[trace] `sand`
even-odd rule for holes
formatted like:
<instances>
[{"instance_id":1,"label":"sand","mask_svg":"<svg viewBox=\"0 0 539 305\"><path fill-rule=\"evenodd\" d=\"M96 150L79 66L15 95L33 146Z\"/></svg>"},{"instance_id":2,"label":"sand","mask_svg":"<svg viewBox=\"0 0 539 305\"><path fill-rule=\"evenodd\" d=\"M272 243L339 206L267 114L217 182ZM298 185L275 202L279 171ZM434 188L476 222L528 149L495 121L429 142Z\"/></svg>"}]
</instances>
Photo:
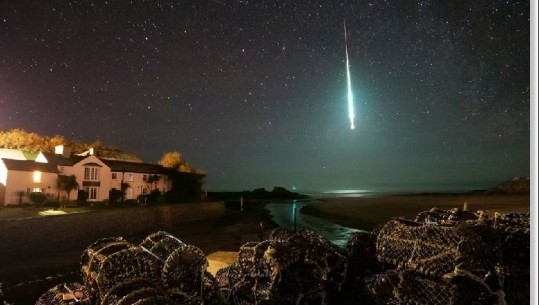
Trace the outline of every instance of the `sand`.
<instances>
[{"instance_id":1,"label":"sand","mask_svg":"<svg viewBox=\"0 0 539 305\"><path fill-rule=\"evenodd\" d=\"M329 218L342 225L368 230L387 221L391 218L399 216L413 218L418 213L435 207L445 209L462 208L466 205L469 211L486 210L492 217L496 211L501 213L522 212L529 212L530 206L530 195L473 195L451 194L440 194L438 195L410 195L392 196L345 198L334 198L324 199L303 209L302 212L316 216Z\"/></svg>"},{"instance_id":2,"label":"sand","mask_svg":"<svg viewBox=\"0 0 539 305\"><path fill-rule=\"evenodd\" d=\"M207 271L215 276L217 271L234 263L238 256L238 251L217 251L207 255L208 262L208 266Z\"/></svg>"}]
</instances>

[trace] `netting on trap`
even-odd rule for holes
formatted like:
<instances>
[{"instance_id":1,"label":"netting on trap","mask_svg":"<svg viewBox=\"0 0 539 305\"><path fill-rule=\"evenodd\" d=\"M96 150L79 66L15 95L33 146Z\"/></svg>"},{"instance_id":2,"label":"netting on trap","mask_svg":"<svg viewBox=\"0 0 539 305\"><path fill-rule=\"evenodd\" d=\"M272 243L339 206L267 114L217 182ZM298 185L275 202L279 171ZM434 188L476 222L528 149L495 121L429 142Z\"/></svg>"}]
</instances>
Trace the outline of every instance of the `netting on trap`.
<instances>
[{"instance_id":1,"label":"netting on trap","mask_svg":"<svg viewBox=\"0 0 539 305\"><path fill-rule=\"evenodd\" d=\"M164 263L171 253L180 248L186 247L187 244L171 234L164 231L160 231L149 235L140 243L140 247L151 253L162 262Z\"/></svg>"},{"instance_id":2,"label":"netting on trap","mask_svg":"<svg viewBox=\"0 0 539 305\"><path fill-rule=\"evenodd\" d=\"M431 209L431 210L418 213L415 218L415 222L426 224L451 225L459 224L463 222L480 222L484 221L488 219L488 214L483 211L478 211L476 212L464 210L457 208L446 210L435 208Z\"/></svg>"},{"instance_id":3,"label":"netting on trap","mask_svg":"<svg viewBox=\"0 0 539 305\"><path fill-rule=\"evenodd\" d=\"M389 270L369 279L367 286L380 304L521 304L529 301L529 218L524 214L497 215L492 219L483 211L471 212L457 209L447 210L432 209L418 214L414 221L403 219L392 219L382 227L378 236L376 248L378 260L386 265Z\"/></svg>"},{"instance_id":4,"label":"netting on trap","mask_svg":"<svg viewBox=\"0 0 539 305\"><path fill-rule=\"evenodd\" d=\"M150 235L145 238L139 246L159 260L161 266L160 279L161 283L171 297L176 301L182 303L187 303L198 304L203 302L204 294L204 281L205 273L208 263L204 253L198 248L192 245L188 245L174 236L164 231L161 231Z\"/></svg>"},{"instance_id":5,"label":"netting on trap","mask_svg":"<svg viewBox=\"0 0 539 305\"><path fill-rule=\"evenodd\" d=\"M486 287L477 282L465 277L460 278L454 281L447 281L422 275L410 270L405 270L393 269L377 275L367 281L367 287L376 298L378 304L405 304L428 305L469 304L499 304L499 296L490 292Z\"/></svg>"},{"instance_id":6,"label":"netting on trap","mask_svg":"<svg viewBox=\"0 0 539 305\"><path fill-rule=\"evenodd\" d=\"M204 283L205 271L208 265L207 259L202 251L196 247L189 245L185 247L179 248L170 254L163 267L161 275L161 282L173 298L180 302L202 302L204 294Z\"/></svg>"},{"instance_id":7,"label":"netting on trap","mask_svg":"<svg viewBox=\"0 0 539 305\"><path fill-rule=\"evenodd\" d=\"M151 302L159 302L156 304L171 305L176 304L171 298L167 296L165 291L158 285L152 282L142 278L134 278L118 284L111 288L103 298L100 305L117 305L140 304L142 303L155 304Z\"/></svg>"},{"instance_id":8,"label":"netting on trap","mask_svg":"<svg viewBox=\"0 0 539 305\"><path fill-rule=\"evenodd\" d=\"M91 294L99 294L99 288L96 281L96 278L104 261L111 255L119 251L135 247L134 245L120 238L104 238L93 243L88 247L84 251L81 258L81 270L84 283L90 290Z\"/></svg>"},{"instance_id":9,"label":"netting on trap","mask_svg":"<svg viewBox=\"0 0 539 305\"><path fill-rule=\"evenodd\" d=\"M63 283L65 284L60 284L53 287L47 291L36 301L35 305L89 305L93 304L92 296L88 288L83 285L79 283Z\"/></svg>"},{"instance_id":10,"label":"netting on trap","mask_svg":"<svg viewBox=\"0 0 539 305\"><path fill-rule=\"evenodd\" d=\"M234 264L218 271L216 278L217 284L229 304L324 304L328 290L339 289L346 276L347 258L342 250L334 246L322 237L314 232L303 230L297 233L292 233L279 229L272 233L269 240L244 244L240 249L237 260Z\"/></svg>"},{"instance_id":11,"label":"netting on trap","mask_svg":"<svg viewBox=\"0 0 539 305\"><path fill-rule=\"evenodd\" d=\"M95 281L99 289L99 292L101 296L105 295L112 287L118 284L129 280L136 277L141 277L157 283L159 280L160 269L157 260L152 256L138 247L132 247L112 254L103 261L99 270L95 277Z\"/></svg>"},{"instance_id":12,"label":"netting on trap","mask_svg":"<svg viewBox=\"0 0 539 305\"><path fill-rule=\"evenodd\" d=\"M529 267L530 257L530 222L529 213L515 213L506 215L496 213L491 225L496 229L500 236L503 252L504 290L506 294L507 304L524 304L530 301L530 271Z\"/></svg>"},{"instance_id":13,"label":"netting on trap","mask_svg":"<svg viewBox=\"0 0 539 305\"><path fill-rule=\"evenodd\" d=\"M394 265L400 268L410 269L427 276L440 277L453 272L458 268L475 276L483 277L490 272L494 272L495 265L500 261L501 253L498 237L491 227L480 224L461 223L457 225L448 225L450 226L425 224L398 218L389 221L381 228L377 241L376 249L379 261Z\"/></svg>"}]
</instances>

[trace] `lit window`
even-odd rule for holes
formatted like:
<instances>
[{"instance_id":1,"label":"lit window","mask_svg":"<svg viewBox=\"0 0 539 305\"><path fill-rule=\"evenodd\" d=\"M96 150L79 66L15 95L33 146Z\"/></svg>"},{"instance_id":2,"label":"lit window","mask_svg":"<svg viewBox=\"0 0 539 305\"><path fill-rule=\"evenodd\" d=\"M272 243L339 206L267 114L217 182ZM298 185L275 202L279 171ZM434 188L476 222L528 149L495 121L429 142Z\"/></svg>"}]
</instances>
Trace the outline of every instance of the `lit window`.
<instances>
[{"instance_id":1,"label":"lit window","mask_svg":"<svg viewBox=\"0 0 539 305\"><path fill-rule=\"evenodd\" d=\"M99 167L85 167L84 172L84 180L95 181L99 180Z\"/></svg>"},{"instance_id":2,"label":"lit window","mask_svg":"<svg viewBox=\"0 0 539 305\"><path fill-rule=\"evenodd\" d=\"M42 174L40 171L34 171L33 176L33 181L34 183L38 183L41 182L41 178Z\"/></svg>"},{"instance_id":3,"label":"lit window","mask_svg":"<svg viewBox=\"0 0 539 305\"><path fill-rule=\"evenodd\" d=\"M40 188L32 188L32 192L37 193L41 193L42 191L42 189Z\"/></svg>"}]
</instances>

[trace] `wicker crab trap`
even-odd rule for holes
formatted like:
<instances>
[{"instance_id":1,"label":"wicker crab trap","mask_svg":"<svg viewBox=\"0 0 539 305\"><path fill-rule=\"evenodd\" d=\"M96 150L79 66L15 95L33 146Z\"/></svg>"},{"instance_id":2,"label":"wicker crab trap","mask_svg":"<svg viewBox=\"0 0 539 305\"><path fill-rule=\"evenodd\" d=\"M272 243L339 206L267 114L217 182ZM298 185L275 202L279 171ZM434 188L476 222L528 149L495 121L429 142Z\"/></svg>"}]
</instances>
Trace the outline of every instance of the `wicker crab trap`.
<instances>
[{"instance_id":1,"label":"wicker crab trap","mask_svg":"<svg viewBox=\"0 0 539 305\"><path fill-rule=\"evenodd\" d=\"M50 289L39 298L35 305L46 305L58 304L64 305L79 304L98 305L161 304L165 305L184 304L194 305L209 304L223 304L223 298L217 287L215 278L205 271L208 264L204 254L199 248L187 244L166 232L157 232L146 237L139 246L133 244L121 238L105 238L92 243L83 253L81 259L81 273L84 284L61 284Z\"/></svg>"},{"instance_id":2,"label":"wicker crab trap","mask_svg":"<svg viewBox=\"0 0 539 305\"><path fill-rule=\"evenodd\" d=\"M57 285L45 292L35 305L73 305L77 304L98 305L160 304L167 305L229 305L318 304L451 305L462 304L487 305L524 304L529 302L529 214L496 214L492 219L484 212L433 209L418 214L414 220L395 218L373 232L360 232L351 237L344 249L335 246L318 234L305 229L295 233L282 229L274 230L268 240L243 244L239 251L237 259L233 264L219 270L215 277L207 272L208 261L202 251L166 232L158 232L147 236L138 246L120 238L107 238L96 241L83 252L81 259L82 282Z\"/></svg>"},{"instance_id":3,"label":"wicker crab trap","mask_svg":"<svg viewBox=\"0 0 539 305\"><path fill-rule=\"evenodd\" d=\"M376 253L378 260L386 266L386 271L378 274L367 280L367 286L379 304L518 304L523 300L518 297L520 290L529 290L529 284L519 281L522 286L519 290L514 283L517 278L527 278L521 273L520 262L529 267L529 260L522 260L523 253L529 253L529 220L515 219L497 214L493 219L489 219L486 213L463 211L458 209L444 210L434 209L418 214L414 221L397 218L390 220L381 228L376 241Z\"/></svg>"},{"instance_id":4,"label":"wicker crab trap","mask_svg":"<svg viewBox=\"0 0 539 305\"><path fill-rule=\"evenodd\" d=\"M216 277L218 285L229 304L325 304L326 297L331 290L339 290L346 276L347 258L342 250L333 245L319 235L311 231L303 230L295 234L278 228L272 234L269 240L255 243L247 243L240 248L236 262L230 266L218 271Z\"/></svg>"}]
</instances>

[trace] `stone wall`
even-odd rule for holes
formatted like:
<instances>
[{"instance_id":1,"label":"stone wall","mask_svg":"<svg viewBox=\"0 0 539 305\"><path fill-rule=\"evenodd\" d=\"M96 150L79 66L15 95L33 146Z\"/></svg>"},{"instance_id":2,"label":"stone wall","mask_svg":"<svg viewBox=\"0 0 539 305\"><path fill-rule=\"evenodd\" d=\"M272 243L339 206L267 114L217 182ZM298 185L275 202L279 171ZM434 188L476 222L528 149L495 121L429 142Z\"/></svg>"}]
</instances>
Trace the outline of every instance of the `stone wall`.
<instances>
[{"instance_id":1,"label":"stone wall","mask_svg":"<svg viewBox=\"0 0 539 305\"><path fill-rule=\"evenodd\" d=\"M131 236L149 231L165 230L178 224L193 221L218 218L224 216L225 210L223 202L204 202L200 203L181 204L151 207L138 207L106 210L83 213L13 220L0 220L0 259L32 257L36 255L36 251L41 251L41 256L79 247L83 249L99 238L114 236Z\"/></svg>"}]
</instances>

